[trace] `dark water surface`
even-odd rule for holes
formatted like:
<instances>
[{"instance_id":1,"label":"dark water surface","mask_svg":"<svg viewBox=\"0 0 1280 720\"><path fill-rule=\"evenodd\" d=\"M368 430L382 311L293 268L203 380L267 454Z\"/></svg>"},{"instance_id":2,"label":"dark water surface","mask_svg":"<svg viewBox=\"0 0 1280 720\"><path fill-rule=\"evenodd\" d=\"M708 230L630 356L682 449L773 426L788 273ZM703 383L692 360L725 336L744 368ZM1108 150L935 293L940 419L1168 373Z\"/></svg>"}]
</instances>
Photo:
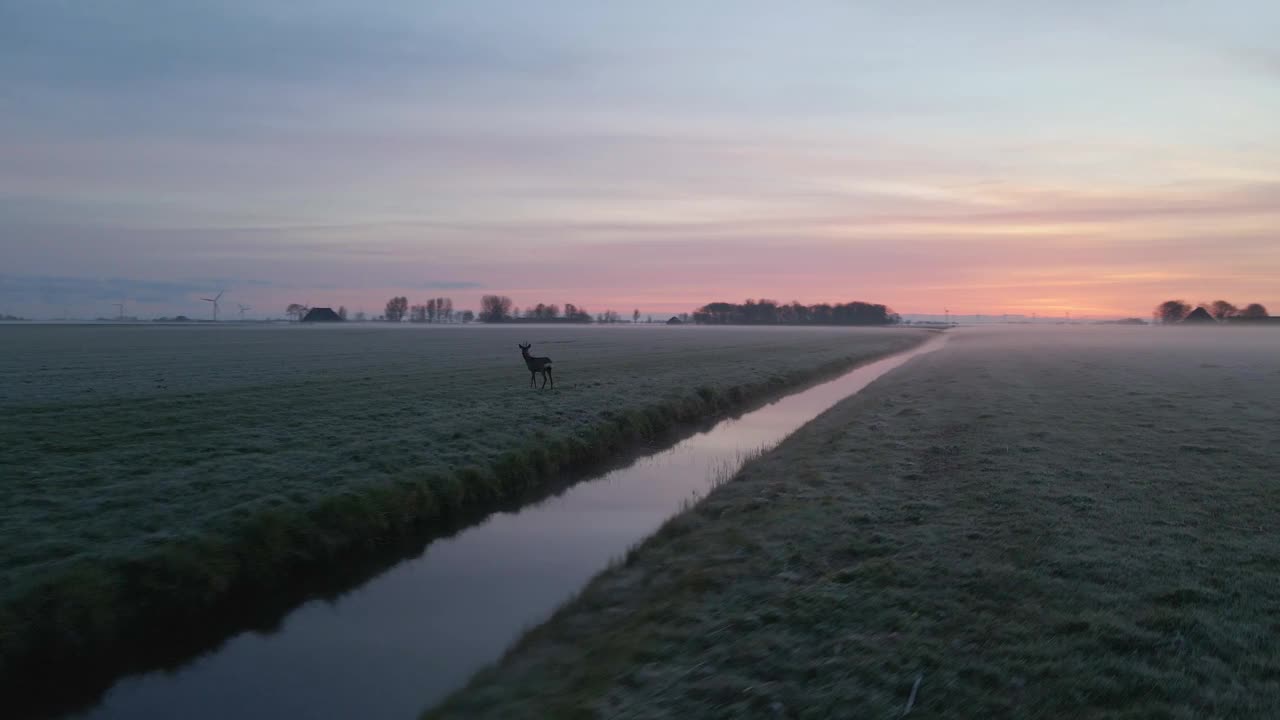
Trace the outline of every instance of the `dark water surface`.
<instances>
[{"instance_id":1,"label":"dark water surface","mask_svg":"<svg viewBox=\"0 0 1280 720\"><path fill-rule=\"evenodd\" d=\"M292 611L274 633L245 632L174 672L159 671L122 678L107 692L98 706L79 717L96 718L410 718L464 684L475 671L494 660L528 628L545 619L596 574L680 510L684 502L708 492L718 475L735 472L749 453L773 446L811 419L914 356L938 349L946 338L939 335L914 350L862 366L838 378L788 396L738 418L726 420L671 447L568 489L562 494L511 513L500 513L452 537L435 541L418 557L401 563L335 600L313 600Z\"/></svg>"}]
</instances>

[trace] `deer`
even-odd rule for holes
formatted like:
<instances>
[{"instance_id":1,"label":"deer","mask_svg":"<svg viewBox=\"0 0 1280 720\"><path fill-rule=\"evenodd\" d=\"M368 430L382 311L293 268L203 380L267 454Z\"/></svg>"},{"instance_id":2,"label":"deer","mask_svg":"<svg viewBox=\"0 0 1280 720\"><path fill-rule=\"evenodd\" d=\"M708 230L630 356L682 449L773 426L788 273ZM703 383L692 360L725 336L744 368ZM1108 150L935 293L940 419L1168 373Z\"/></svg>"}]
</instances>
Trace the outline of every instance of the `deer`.
<instances>
[{"instance_id":1,"label":"deer","mask_svg":"<svg viewBox=\"0 0 1280 720\"><path fill-rule=\"evenodd\" d=\"M531 374L530 386L534 388L537 374L542 372L543 378L543 383L539 389L546 388L549 380L551 384L551 389L554 389L554 380L552 376L552 362L550 358L546 357L535 357L530 355L529 350L532 344L519 344L518 346L521 350L522 356Z\"/></svg>"}]
</instances>

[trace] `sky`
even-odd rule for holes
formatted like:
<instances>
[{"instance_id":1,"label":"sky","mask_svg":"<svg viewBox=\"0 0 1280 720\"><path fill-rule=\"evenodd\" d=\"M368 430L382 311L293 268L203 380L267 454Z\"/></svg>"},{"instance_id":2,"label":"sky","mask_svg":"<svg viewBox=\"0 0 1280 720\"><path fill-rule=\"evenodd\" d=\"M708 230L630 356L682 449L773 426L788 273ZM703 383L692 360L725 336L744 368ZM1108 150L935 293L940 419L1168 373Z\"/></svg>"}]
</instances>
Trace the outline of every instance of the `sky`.
<instances>
[{"instance_id":1,"label":"sky","mask_svg":"<svg viewBox=\"0 0 1280 720\"><path fill-rule=\"evenodd\" d=\"M1261 302L1280 314L1280 5L1258 2L751 2L388 1L384 2L0 0L0 312L39 317L115 315L118 301L139 316L210 311L199 298L225 289L223 314L248 304L250 317L282 316L290 302L380 313L387 297L452 297L457 308L477 307L482 293L508 294L519 307L541 302L658 314L683 312L714 300L871 301L908 313L1146 316L1160 300Z\"/></svg>"}]
</instances>

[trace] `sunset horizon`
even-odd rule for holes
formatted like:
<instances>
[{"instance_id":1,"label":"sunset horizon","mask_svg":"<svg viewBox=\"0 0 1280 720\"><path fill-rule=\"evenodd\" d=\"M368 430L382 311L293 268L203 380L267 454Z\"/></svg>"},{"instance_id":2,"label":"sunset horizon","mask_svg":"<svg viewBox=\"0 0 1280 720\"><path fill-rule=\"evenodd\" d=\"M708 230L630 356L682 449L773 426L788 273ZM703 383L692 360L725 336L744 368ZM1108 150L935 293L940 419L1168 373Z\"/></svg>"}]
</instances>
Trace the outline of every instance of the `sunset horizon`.
<instances>
[{"instance_id":1,"label":"sunset horizon","mask_svg":"<svg viewBox=\"0 0 1280 720\"><path fill-rule=\"evenodd\" d=\"M1232 13L1149 4L1073 9L1011 5L902 11L891 6L814 3L798 8L665 4L640 10L556 4L540 9L509 3L358 8L330 2L295 14L283 5L210 1L124 17L122 8L59 3L11 5L0 28L0 78L8 89L0 119L0 312L36 318L112 316L117 302L139 317L201 313L203 295L223 290L255 318L282 317L287 303L342 306L376 315L389 296L407 295L413 303L443 295L473 309L486 292L511 296L517 305L573 302L594 311L674 315L713 301L876 302L905 314L1145 317L1163 299L1280 306L1280 53L1266 31L1275 7L1242 3Z\"/></svg>"}]
</instances>

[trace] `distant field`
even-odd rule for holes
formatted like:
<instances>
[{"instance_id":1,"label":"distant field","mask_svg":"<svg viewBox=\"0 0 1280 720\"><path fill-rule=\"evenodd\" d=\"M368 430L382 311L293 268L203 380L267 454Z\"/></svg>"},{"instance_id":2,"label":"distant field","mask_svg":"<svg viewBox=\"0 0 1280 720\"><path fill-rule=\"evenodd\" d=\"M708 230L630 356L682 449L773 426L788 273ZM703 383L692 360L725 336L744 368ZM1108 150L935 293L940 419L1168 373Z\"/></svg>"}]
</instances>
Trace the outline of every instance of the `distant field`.
<instances>
[{"instance_id":1,"label":"distant field","mask_svg":"<svg viewBox=\"0 0 1280 720\"><path fill-rule=\"evenodd\" d=\"M0 666L48 646L87 652L113 641L131 616L176 604L195 617L234 586L267 587L294 561L312 561L338 546L375 539L412 521L494 499L555 472L556 466L607 454L614 445L806 379L914 345L924 334L907 330L575 327L470 328L46 326L0 326L0 559ZM556 391L534 391L516 346L521 340L555 361Z\"/></svg>"},{"instance_id":2,"label":"distant field","mask_svg":"<svg viewBox=\"0 0 1280 720\"><path fill-rule=\"evenodd\" d=\"M960 329L942 351L915 360L814 421L661 530L620 565L605 572L547 624L534 630L502 661L428 716L473 718L608 717L808 718L901 716L918 681L911 717L1280 717L1280 534L1280 332L1242 328Z\"/></svg>"}]
</instances>

